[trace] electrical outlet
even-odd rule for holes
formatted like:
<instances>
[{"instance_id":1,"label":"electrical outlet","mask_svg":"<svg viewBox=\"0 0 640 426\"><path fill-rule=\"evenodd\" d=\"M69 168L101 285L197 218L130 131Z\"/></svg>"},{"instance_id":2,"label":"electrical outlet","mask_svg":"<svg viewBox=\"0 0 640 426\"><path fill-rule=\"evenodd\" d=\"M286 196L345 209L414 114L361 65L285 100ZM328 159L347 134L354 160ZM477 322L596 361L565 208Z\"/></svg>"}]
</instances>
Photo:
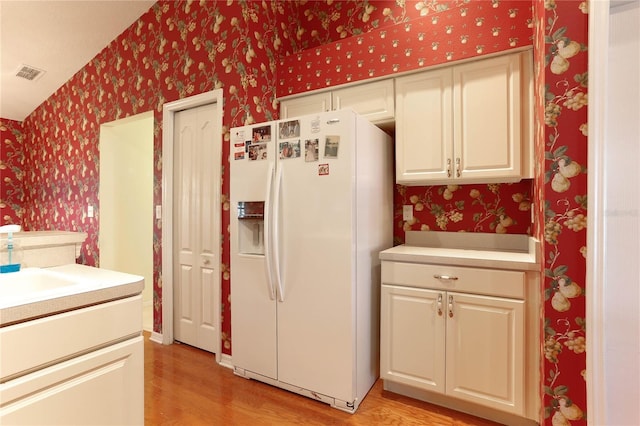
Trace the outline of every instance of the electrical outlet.
<instances>
[{"instance_id":1,"label":"electrical outlet","mask_svg":"<svg viewBox=\"0 0 640 426\"><path fill-rule=\"evenodd\" d=\"M88 205L87 211L87 215L89 218L93 218L94 216L94 207L92 205Z\"/></svg>"},{"instance_id":2,"label":"electrical outlet","mask_svg":"<svg viewBox=\"0 0 640 426\"><path fill-rule=\"evenodd\" d=\"M413 205L403 205L403 220L405 221L409 221L413 219Z\"/></svg>"}]
</instances>

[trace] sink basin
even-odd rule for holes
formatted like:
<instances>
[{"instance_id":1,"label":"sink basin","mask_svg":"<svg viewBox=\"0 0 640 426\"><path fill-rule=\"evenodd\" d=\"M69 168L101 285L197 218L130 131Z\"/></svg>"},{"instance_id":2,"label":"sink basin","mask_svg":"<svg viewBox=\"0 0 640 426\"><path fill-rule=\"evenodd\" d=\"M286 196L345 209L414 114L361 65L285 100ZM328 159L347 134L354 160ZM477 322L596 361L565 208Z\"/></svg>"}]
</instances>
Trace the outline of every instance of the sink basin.
<instances>
[{"instance_id":1,"label":"sink basin","mask_svg":"<svg viewBox=\"0 0 640 426\"><path fill-rule=\"evenodd\" d=\"M61 312L65 312L138 294L144 289L144 277L77 264L68 264L47 268L26 268L17 272L0 274L0 328L23 322L35 318L43 317Z\"/></svg>"},{"instance_id":2,"label":"sink basin","mask_svg":"<svg viewBox=\"0 0 640 426\"><path fill-rule=\"evenodd\" d=\"M56 291L64 287L77 285L78 281L73 280L50 271L35 268L31 269L27 268L18 272L3 274L0 275L0 305L6 306L15 304L18 299L21 300L38 298Z\"/></svg>"}]
</instances>

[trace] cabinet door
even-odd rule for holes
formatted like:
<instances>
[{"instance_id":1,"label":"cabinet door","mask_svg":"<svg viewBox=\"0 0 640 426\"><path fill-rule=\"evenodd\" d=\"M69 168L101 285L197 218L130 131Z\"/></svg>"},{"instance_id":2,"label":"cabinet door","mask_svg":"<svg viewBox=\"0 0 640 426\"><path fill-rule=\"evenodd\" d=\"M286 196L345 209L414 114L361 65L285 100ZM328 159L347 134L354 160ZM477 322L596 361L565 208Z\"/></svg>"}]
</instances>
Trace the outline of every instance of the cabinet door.
<instances>
[{"instance_id":1,"label":"cabinet door","mask_svg":"<svg viewBox=\"0 0 640 426\"><path fill-rule=\"evenodd\" d=\"M334 110L338 110L344 108L350 108L373 123L383 123L393 121L395 113L394 103L394 84L393 79L383 80L359 85L336 90L332 91L332 105Z\"/></svg>"},{"instance_id":2,"label":"cabinet door","mask_svg":"<svg viewBox=\"0 0 640 426\"><path fill-rule=\"evenodd\" d=\"M474 179L521 179L521 97L520 54L511 54L461 65L453 67L453 101L455 156L455 178Z\"/></svg>"},{"instance_id":3,"label":"cabinet door","mask_svg":"<svg viewBox=\"0 0 640 426\"><path fill-rule=\"evenodd\" d=\"M524 301L485 296L470 295L450 292L446 296L447 321L446 336L446 393L455 397L519 415L524 415Z\"/></svg>"},{"instance_id":4,"label":"cabinet door","mask_svg":"<svg viewBox=\"0 0 640 426\"><path fill-rule=\"evenodd\" d=\"M453 156L451 102L452 73L450 68L443 68L430 71L396 78L396 182L402 184L422 184L429 180L445 180L451 177L451 163Z\"/></svg>"},{"instance_id":5,"label":"cabinet door","mask_svg":"<svg viewBox=\"0 0 640 426\"><path fill-rule=\"evenodd\" d=\"M331 92L322 92L319 93L301 96L280 101L280 118L282 119L317 113L325 112L331 110Z\"/></svg>"},{"instance_id":6,"label":"cabinet door","mask_svg":"<svg viewBox=\"0 0 640 426\"><path fill-rule=\"evenodd\" d=\"M381 378L423 389L444 393L445 365L445 321L443 300L444 292L421 289L382 285L381 294Z\"/></svg>"}]
</instances>

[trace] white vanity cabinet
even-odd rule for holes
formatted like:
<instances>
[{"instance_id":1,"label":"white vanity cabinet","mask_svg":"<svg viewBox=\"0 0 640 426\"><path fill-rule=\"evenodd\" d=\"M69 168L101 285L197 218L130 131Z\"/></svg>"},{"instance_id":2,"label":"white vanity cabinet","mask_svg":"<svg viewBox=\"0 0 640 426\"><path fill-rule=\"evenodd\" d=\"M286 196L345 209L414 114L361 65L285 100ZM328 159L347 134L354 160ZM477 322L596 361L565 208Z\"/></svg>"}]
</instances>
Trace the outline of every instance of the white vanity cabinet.
<instances>
[{"instance_id":1,"label":"white vanity cabinet","mask_svg":"<svg viewBox=\"0 0 640 426\"><path fill-rule=\"evenodd\" d=\"M531 163L533 142L532 121L533 84L532 51L526 51L498 56L435 69L396 78L396 182L405 185L427 185L456 182L469 183L512 182L534 176Z\"/></svg>"},{"instance_id":2,"label":"white vanity cabinet","mask_svg":"<svg viewBox=\"0 0 640 426\"><path fill-rule=\"evenodd\" d=\"M394 80L390 78L367 83L352 85L341 88L284 99L280 101L280 118L287 118L345 108L350 108L376 125L392 122L395 114L394 101Z\"/></svg>"}]
</instances>

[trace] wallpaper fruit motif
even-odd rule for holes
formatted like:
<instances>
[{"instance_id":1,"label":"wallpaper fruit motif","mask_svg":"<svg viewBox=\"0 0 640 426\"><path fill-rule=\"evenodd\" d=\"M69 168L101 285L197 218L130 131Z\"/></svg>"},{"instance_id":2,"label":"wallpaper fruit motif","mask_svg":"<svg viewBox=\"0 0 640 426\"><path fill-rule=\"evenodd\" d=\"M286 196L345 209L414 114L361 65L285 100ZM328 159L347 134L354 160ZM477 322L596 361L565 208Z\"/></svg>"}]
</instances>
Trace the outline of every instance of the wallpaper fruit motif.
<instances>
[{"instance_id":1,"label":"wallpaper fruit motif","mask_svg":"<svg viewBox=\"0 0 640 426\"><path fill-rule=\"evenodd\" d=\"M460 185L455 184L438 186L418 187L405 187L398 184L394 201L396 222L394 228L396 245L404 242L404 231L437 231L527 234L531 234L531 181L525 180L521 182L510 184ZM402 220L402 205L413 205L414 215L412 220Z\"/></svg>"},{"instance_id":2,"label":"wallpaper fruit motif","mask_svg":"<svg viewBox=\"0 0 640 426\"><path fill-rule=\"evenodd\" d=\"M548 0L536 3L535 15L539 21L536 38L539 72L539 114L538 151L544 160L544 170L540 170L536 184L545 202L540 206L544 221L536 232L543 244L544 268L542 293L544 304L543 354L542 380L543 392L543 414L546 424L559 425L586 424L586 386L585 381L586 353L585 283L586 273L587 180L585 165L587 161L587 94L588 71L587 67L588 3L581 1Z\"/></svg>"},{"instance_id":3,"label":"wallpaper fruit motif","mask_svg":"<svg viewBox=\"0 0 640 426\"><path fill-rule=\"evenodd\" d=\"M516 184L421 187L396 187L395 238L402 243L405 229L480 232L532 233L544 241L545 279L544 333L546 345L543 372L545 424L587 424L584 373L584 281L586 169L586 27L585 2L570 0L536 0L532 2L499 0L341 1L161 1L110 44L22 123L1 120L2 220L20 221L28 229L82 230L90 234L79 262L98 265L97 234L99 215L98 185L99 127L103 123L153 109L154 113L154 204L161 203L162 149L162 104L219 87L224 89L223 137L228 140L228 128L278 117L275 97L424 67L435 64L535 44L537 52L538 135L539 177ZM223 142L222 241L223 352L231 354L228 233L228 147ZM162 333L161 223L154 230L154 330ZM401 204L414 204L415 222L402 221ZM88 202L98 206L96 219L85 218L83 208ZM546 220L531 228L529 207Z\"/></svg>"},{"instance_id":4,"label":"wallpaper fruit motif","mask_svg":"<svg viewBox=\"0 0 640 426\"><path fill-rule=\"evenodd\" d=\"M466 0L450 1L384 1L344 2L328 2L334 10L331 14L317 10L324 2L312 2L312 9L305 9L306 22L301 37L312 36L312 43L321 39L324 43L313 48L310 41L305 50L283 57L278 75L278 95L284 96L372 78L415 70L429 66L499 52L532 44L533 22L530 2L501 0L473 1ZM327 29L328 35L315 27L320 22ZM358 28L359 23L370 28Z\"/></svg>"},{"instance_id":5,"label":"wallpaper fruit motif","mask_svg":"<svg viewBox=\"0 0 640 426\"><path fill-rule=\"evenodd\" d=\"M23 202L24 204L24 190L22 182L24 174L24 151L23 146L25 134L21 123L11 120L0 119L0 225L11 224L21 224L21 218L24 213Z\"/></svg>"}]
</instances>

